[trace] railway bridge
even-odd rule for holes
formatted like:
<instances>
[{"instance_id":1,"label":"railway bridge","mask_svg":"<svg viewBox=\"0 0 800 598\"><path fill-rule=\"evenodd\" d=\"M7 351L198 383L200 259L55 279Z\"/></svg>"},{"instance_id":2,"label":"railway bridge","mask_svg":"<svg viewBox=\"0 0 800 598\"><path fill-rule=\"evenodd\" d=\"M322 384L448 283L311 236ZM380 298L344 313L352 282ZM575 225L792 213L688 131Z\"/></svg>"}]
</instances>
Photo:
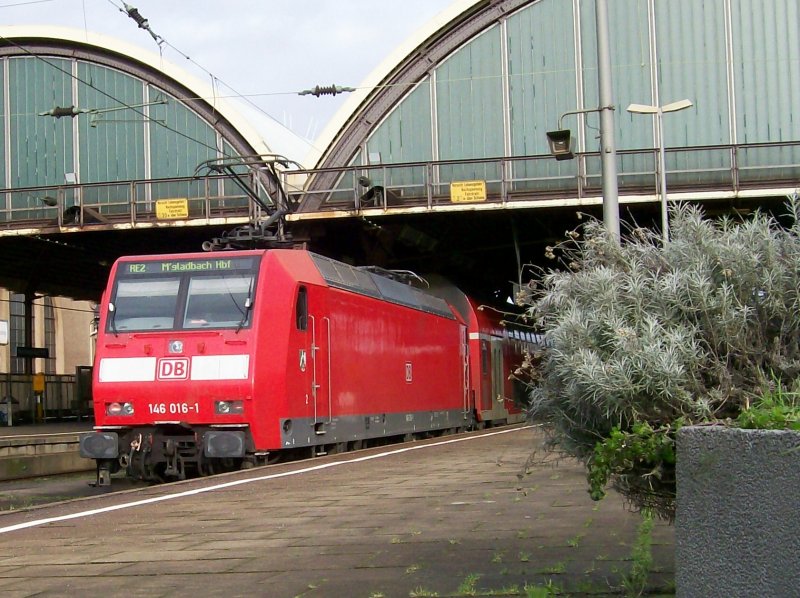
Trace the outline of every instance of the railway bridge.
<instances>
[{"instance_id":1,"label":"railway bridge","mask_svg":"<svg viewBox=\"0 0 800 598\"><path fill-rule=\"evenodd\" d=\"M530 264L544 254L544 247L564 239L564 232L580 224L580 215L601 216L602 200L599 152L577 154L572 175L523 176L531 172L546 170L554 157L544 155L303 170L295 169L279 171L279 186L287 191L284 233L290 240L358 261L412 269L436 268L462 278L462 284L488 293L518 279L521 250ZM22 188L8 194L30 199L0 210L0 243L4 257L0 266L0 281L15 287L22 281L35 291L93 300L101 294L109 265L121 254L198 251L221 239L241 248L255 241L251 224L268 218L267 206L255 201L226 175L213 173L193 177ZM777 208L798 188L800 161L772 165L764 157L774 153L796 156L799 142L762 144L668 148L667 162L684 166L666 171L669 204L702 203L709 214L748 212L757 208ZM661 206L657 150L620 151L619 198L623 221L658 226ZM298 186L296 182L325 175L338 183L330 188ZM485 178L464 181L453 178L454 169L481 170ZM623 166L629 162L649 163L648 169L628 171ZM248 174L243 184L257 190L257 181ZM714 166L701 166L713 157Z\"/></svg>"}]
</instances>

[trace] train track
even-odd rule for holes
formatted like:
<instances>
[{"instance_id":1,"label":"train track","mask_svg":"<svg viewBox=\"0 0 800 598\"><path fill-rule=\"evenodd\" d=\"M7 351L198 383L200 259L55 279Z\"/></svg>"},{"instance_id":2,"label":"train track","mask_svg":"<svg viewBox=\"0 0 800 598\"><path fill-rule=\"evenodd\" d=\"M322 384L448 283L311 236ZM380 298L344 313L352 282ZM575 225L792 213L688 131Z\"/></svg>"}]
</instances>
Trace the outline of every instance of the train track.
<instances>
[{"instance_id":1,"label":"train track","mask_svg":"<svg viewBox=\"0 0 800 598\"><path fill-rule=\"evenodd\" d=\"M43 476L0 482L0 515L7 512L23 510L70 500L89 497L106 495L138 488L144 488L152 484L114 476L114 484L109 488L98 488L89 484L95 481L94 471Z\"/></svg>"},{"instance_id":2,"label":"train track","mask_svg":"<svg viewBox=\"0 0 800 598\"><path fill-rule=\"evenodd\" d=\"M107 495L150 487L159 484L127 478L122 471L113 475L111 487L95 487L96 476L94 470L81 472L33 477L14 480L0 481L0 517L4 513L34 508L76 499ZM401 441L401 437L381 439L381 445L390 445L397 448L416 443L420 439ZM211 480L218 476L206 476L198 479ZM315 459L305 459L310 463ZM353 451L354 454L361 451Z\"/></svg>"}]
</instances>

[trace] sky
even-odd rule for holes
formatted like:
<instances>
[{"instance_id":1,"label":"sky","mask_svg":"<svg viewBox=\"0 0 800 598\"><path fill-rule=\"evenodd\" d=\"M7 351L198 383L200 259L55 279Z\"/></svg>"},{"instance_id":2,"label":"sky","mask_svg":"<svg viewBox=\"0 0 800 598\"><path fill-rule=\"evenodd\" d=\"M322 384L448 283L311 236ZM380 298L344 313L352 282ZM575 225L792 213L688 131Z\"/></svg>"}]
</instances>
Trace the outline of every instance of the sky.
<instances>
[{"instance_id":1,"label":"sky","mask_svg":"<svg viewBox=\"0 0 800 598\"><path fill-rule=\"evenodd\" d=\"M0 0L0 25L56 25L114 37L163 56L167 60L211 84L213 80L221 95L238 93L245 96L271 117L303 138L315 140L347 96L298 96L297 92L319 85L335 85L356 87L402 43L444 9L453 4L454 0L127 0L148 22L151 31L165 40L160 47L153 38L122 10L123 0Z\"/></svg>"}]
</instances>

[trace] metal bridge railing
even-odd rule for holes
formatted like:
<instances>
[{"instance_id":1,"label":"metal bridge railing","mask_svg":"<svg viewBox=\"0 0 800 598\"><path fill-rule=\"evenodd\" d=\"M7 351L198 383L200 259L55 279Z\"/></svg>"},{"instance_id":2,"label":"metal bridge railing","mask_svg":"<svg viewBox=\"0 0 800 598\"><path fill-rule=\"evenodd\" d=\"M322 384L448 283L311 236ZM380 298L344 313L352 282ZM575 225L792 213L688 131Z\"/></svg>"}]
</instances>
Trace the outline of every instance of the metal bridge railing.
<instances>
[{"instance_id":1,"label":"metal bridge railing","mask_svg":"<svg viewBox=\"0 0 800 598\"><path fill-rule=\"evenodd\" d=\"M311 170L282 170L282 185L300 214L342 212L354 213L372 209L387 211L412 208L430 210L453 205L450 188L452 182L481 181L487 190L482 202L502 205L526 202L526 208L540 200L578 200L602 196L601 160L598 152L577 154L573 161L557 161L549 155L343 167ZM227 176L212 176L6 189L0 189L0 230L35 230L39 232L57 232L77 228L110 227L121 223L133 226L173 221L235 219L242 222L259 215L259 209ZM800 182L800 141L791 142L670 148L665 152L667 187L670 193L714 191L727 197L737 197L743 190L789 188ZM656 196L659 192L658 149L618 151L618 184L620 196ZM187 210L177 214L159 215L158 205L164 200L178 200Z\"/></svg>"},{"instance_id":2,"label":"metal bridge railing","mask_svg":"<svg viewBox=\"0 0 800 598\"><path fill-rule=\"evenodd\" d=\"M558 162L549 155L344 167L291 172L291 176L305 175L309 183L296 194L300 213L341 211L356 212L370 208L391 209L416 207L427 209L454 205L449 189L452 182L478 180L486 184L486 197L478 201L503 205L516 202L534 202L538 200L595 198L603 195L600 152L577 154L575 160ZM800 142L794 142L669 148L665 155L667 188L670 193L703 192L715 191L727 196L735 196L746 190L793 187L800 184ZM658 148L618 151L618 183L620 196L655 196L659 193Z\"/></svg>"},{"instance_id":3,"label":"metal bridge railing","mask_svg":"<svg viewBox=\"0 0 800 598\"><path fill-rule=\"evenodd\" d=\"M0 190L0 229L38 228L50 231L95 225L156 223L171 220L190 220L238 217L249 218L254 208L244 193L225 176L206 176L150 180L35 187ZM178 200L186 211L176 214L159 215L158 204L164 200Z\"/></svg>"}]
</instances>

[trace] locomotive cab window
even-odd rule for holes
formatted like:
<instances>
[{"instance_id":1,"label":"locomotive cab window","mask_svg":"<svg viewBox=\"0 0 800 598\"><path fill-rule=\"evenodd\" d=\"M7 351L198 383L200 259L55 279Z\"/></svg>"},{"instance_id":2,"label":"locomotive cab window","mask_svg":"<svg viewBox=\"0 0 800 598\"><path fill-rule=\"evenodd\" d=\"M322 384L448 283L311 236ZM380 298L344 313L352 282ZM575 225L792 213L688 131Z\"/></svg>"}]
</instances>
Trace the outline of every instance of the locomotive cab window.
<instances>
[{"instance_id":1,"label":"locomotive cab window","mask_svg":"<svg viewBox=\"0 0 800 598\"><path fill-rule=\"evenodd\" d=\"M307 291L306 287L302 286L297 290L296 306L295 310L296 316L296 328L300 331L306 331L307 329L308 318L307 295Z\"/></svg>"},{"instance_id":2,"label":"locomotive cab window","mask_svg":"<svg viewBox=\"0 0 800 598\"><path fill-rule=\"evenodd\" d=\"M178 278L164 278L160 279L131 280L119 281L113 305L113 311L109 317L109 327L119 331L132 330L150 330L169 329L173 328L180 281Z\"/></svg>"},{"instance_id":3,"label":"locomotive cab window","mask_svg":"<svg viewBox=\"0 0 800 598\"><path fill-rule=\"evenodd\" d=\"M238 275L236 276L214 277L208 276L192 278L189 283L185 314L183 328L193 328L246 326L249 322L252 280L251 276Z\"/></svg>"}]
</instances>

